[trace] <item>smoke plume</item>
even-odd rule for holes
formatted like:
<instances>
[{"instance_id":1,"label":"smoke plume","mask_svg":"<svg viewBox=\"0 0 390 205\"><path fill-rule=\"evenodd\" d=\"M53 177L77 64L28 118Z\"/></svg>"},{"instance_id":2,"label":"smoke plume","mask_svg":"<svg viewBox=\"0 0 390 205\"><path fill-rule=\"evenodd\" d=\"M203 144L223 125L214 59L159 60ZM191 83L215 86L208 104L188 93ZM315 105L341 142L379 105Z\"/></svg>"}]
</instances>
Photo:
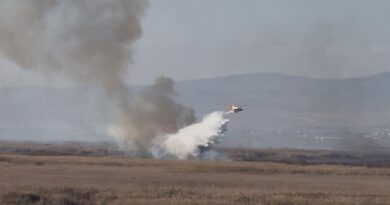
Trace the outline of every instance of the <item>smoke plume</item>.
<instances>
[{"instance_id":1,"label":"smoke plume","mask_svg":"<svg viewBox=\"0 0 390 205\"><path fill-rule=\"evenodd\" d=\"M46 74L55 71L59 71L79 81L101 85L106 88L124 86L123 76L127 70L127 65L131 60L132 53L130 45L142 35L140 20L147 5L144 0L113 0L109 1L101 0L25 0L21 1L9 0L0 1L0 45L2 54L23 68L40 70Z\"/></svg>"},{"instance_id":2,"label":"smoke plume","mask_svg":"<svg viewBox=\"0 0 390 205\"><path fill-rule=\"evenodd\" d=\"M165 77L160 77L150 86L130 97L126 82L123 78L127 72L128 64L132 62L132 45L142 34L140 19L143 15L148 3L144 0L19 0L1 0L0 5L0 53L24 69L29 69L48 75L59 73L64 74L78 83L97 86L102 89L104 95L97 99L102 106L102 112L108 125L109 134L115 138L124 150L138 156L150 156L153 150L158 149L163 152L176 156L181 159L191 155L196 155L197 146L212 143L212 138L220 133L220 127L226 123L221 113L213 113L197 124L189 125L196 121L193 110L174 101L175 94L173 81ZM162 144L156 145L157 140Z\"/></svg>"},{"instance_id":3,"label":"smoke plume","mask_svg":"<svg viewBox=\"0 0 390 205\"><path fill-rule=\"evenodd\" d=\"M171 79L164 77L156 78L155 84L147 87L134 96L132 101L129 101L125 108L117 110L117 114L115 120L119 120L110 126L109 133L117 139L122 148L136 155L150 155L150 151L152 147L154 139L159 136L175 132L181 128L186 126L192 123L196 120L192 109L184 106L174 101L175 92L173 87L174 83ZM120 105L116 108L122 108Z\"/></svg>"}]
</instances>

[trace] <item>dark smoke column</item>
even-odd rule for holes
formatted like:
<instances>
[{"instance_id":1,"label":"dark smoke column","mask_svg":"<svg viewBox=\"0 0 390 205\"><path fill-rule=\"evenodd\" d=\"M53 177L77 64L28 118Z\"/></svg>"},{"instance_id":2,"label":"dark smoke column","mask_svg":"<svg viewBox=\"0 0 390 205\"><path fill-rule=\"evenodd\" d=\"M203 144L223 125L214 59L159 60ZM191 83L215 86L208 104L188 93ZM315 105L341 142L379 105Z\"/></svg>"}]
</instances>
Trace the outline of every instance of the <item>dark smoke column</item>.
<instances>
[{"instance_id":1,"label":"dark smoke column","mask_svg":"<svg viewBox=\"0 0 390 205\"><path fill-rule=\"evenodd\" d=\"M154 84L146 87L146 88L135 95L125 109L126 112L118 113L117 122L111 125L109 129L109 134L114 137L125 150L129 151L130 154L145 156L151 156L151 151L155 145L155 139L159 137L177 132L179 129L194 123L196 119L194 115L194 111L190 108L175 102L174 81L166 77L160 77L156 79Z\"/></svg>"},{"instance_id":2,"label":"dark smoke column","mask_svg":"<svg viewBox=\"0 0 390 205\"><path fill-rule=\"evenodd\" d=\"M126 84L123 77L127 72L128 64L132 62L132 43L141 37L142 32L140 19L143 15L148 3L143 0L1 0L0 5L0 53L24 69L31 69L46 75L61 73L79 83L97 86L106 94L98 100L102 104L104 116L111 126L120 131L120 137L125 144L125 148L135 150L135 152L147 152L151 140L158 135L174 132L181 127L193 122L195 118L191 109L174 102L173 82L166 78L158 79L155 84L134 98L129 99ZM157 112L164 109L166 113Z\"/></svg>"},{"instance_id":3,"label":"dark smoke column","mask_svg":"<svg viewBox=\"0 0 390 205\"><path fill-rule=\"evenodd\" d=\"M25 69L34 69L46 73L58 71L63 72L78 82L97 84L106 88L124 86L122 77L127 71L127 65L131 60L132 53L130 45L142 35L140 20L147 5L145 1L135 0L10 0L1 0L0 5L0 48L3 55Z\"/></svg>"}]
</instances>

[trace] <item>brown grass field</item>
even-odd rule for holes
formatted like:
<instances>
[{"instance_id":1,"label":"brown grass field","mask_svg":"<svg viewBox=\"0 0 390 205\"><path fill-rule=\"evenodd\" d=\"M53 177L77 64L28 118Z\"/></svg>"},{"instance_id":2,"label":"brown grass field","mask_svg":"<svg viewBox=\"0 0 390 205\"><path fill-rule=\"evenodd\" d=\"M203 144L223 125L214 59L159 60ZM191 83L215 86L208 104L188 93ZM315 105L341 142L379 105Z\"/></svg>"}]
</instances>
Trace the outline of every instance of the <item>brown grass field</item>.
<instances>
[{"instance_id":1,"label":"brown grass field","mask_svg":"<svg viewBox=\"0 0 390 205\"><path fill-rule=\"evenodd\" d=\"M121 156L38 156L7 154L0 154L0 204L61 204L66 205L89 204L185 204L219 204L223 205L258 204L272 205L307 204L329 205L348 204L353 205L362 204L390 204L390 168L384 167L311 164L307 165L266 162L210 161L202 161L190 160L186 161L139 159Z\"/></svg>"}]
</instances>

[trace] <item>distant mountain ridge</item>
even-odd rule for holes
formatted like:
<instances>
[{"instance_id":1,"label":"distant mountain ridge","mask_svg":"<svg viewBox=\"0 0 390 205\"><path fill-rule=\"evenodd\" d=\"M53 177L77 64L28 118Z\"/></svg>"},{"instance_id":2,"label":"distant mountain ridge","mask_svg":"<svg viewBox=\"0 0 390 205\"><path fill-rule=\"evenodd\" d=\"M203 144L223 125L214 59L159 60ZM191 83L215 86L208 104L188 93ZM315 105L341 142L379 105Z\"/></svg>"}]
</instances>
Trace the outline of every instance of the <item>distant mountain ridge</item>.
<instances>
[{"instance_id":1,"label":"distant mountain ridge","mask_svg":"<svg viewBox=\"0 0 390 205\"><path fill-rule=\"evenodd\" d=\"M231 104L245 105L245 110L236 115L230 116L231 120L225 143L230 144L228 140L254 142L258 138L260 144L268 140L271 147L273 138L270 133L296 130L304 128L308 129L322 127L385 127L390 125L390 71L370 76L346 79L327 79L303 77L274 73L258 73L235 75L215 78L183 81L176 82L176 86L179 101L194 108L199 117L209 112L224 109L226 105ZM97 111L98 108L93 98L94 88L50 88L36 87L34 88L0 88L0 139L12 138L19 139L43 138L50 140L56 139L81 140L97 139L101 140L106 138L101 117ZM263 145L267 146L267 142Z\"/></svg>"},{"instance_id":2,"label":"distant mountain ridge","mask_svg":"<svg viewBox=\"0 0 390 205\"><path fill-rule=\"evenodd\" d=\"M296 113L319 114L323 114L336 116L342 114L346 117L350 116L354 118L349 120L356 121L356 116L369 116L374 113L383 115L383 117L387 117L390 103L390 92L387 91L390 86L390 73L383 73L371 76L365 77L346 79L322 79L294 76L272 73L266 74L257 74L239 75L203 80L197 80L177 83L177 88L181 96L180 98L188 104L192 104L199 110L207 110L207 106L231 104L230 103L244 104L248 106L248 110L252 113L257 111L266 112L270 111L274 112L278 111L292 114Z\"/></svg>"}]
</instances>

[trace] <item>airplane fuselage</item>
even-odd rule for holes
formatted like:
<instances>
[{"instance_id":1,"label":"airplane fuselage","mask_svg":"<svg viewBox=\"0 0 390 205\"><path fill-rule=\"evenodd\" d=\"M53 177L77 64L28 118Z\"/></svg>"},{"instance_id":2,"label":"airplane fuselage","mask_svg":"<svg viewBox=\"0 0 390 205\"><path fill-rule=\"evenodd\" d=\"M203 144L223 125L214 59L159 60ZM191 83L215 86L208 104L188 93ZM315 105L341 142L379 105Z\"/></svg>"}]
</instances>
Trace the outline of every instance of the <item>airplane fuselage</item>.
<instances>
[{"instance_id":1,"label":"airplane fuselage","mask_svg":"<svg viewBox=\"0 0 390 205\"><path fill-rule=\"evenodd\" d=\"M237 113L241 111L243 111L243 110L242 106L228 105L230 106L227 106L228 113Z\"/></svg>"}]
</instances>

